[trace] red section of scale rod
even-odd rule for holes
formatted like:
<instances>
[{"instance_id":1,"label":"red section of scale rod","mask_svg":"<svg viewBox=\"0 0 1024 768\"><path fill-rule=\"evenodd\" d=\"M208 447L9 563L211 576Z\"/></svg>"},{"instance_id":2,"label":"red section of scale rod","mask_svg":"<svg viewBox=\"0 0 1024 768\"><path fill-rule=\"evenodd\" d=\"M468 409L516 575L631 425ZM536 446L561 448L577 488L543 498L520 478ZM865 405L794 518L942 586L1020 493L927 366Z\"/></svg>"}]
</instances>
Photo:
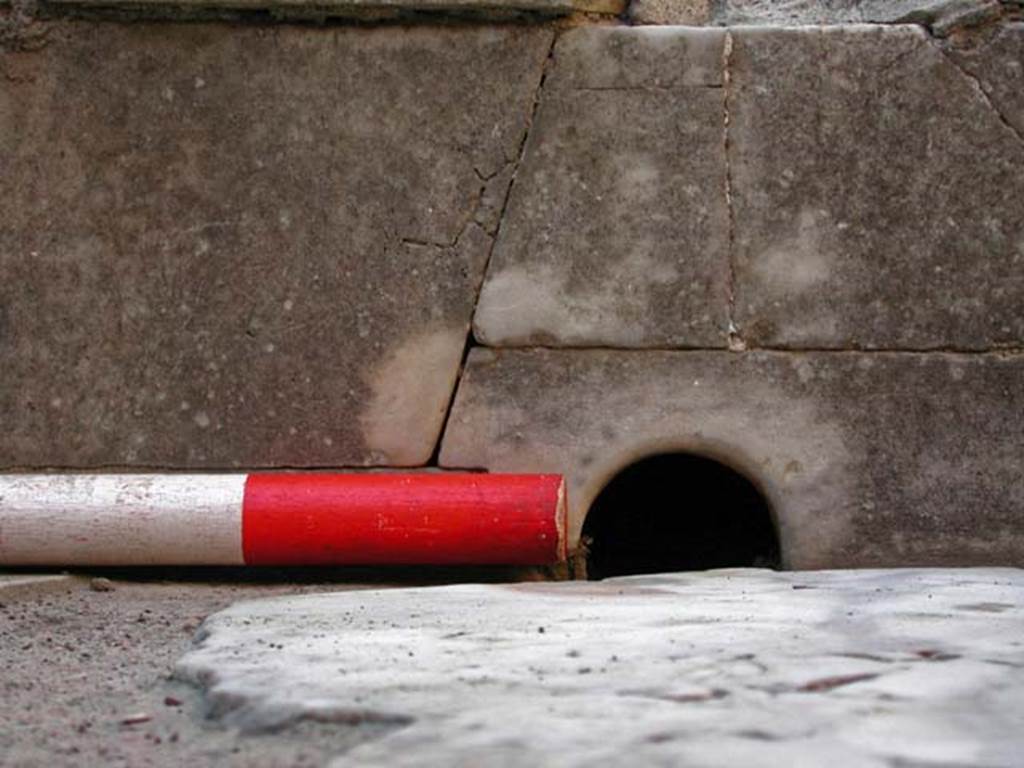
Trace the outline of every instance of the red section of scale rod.
<instances>
[{"instance_id":1,"label":"red section of scale rod","mask_svg":"<svg viewBox=\"0 0 1024 768\"><path fill-rule=\"evenodd\" d=\"M475 474L468 473L382 474L252 474L247 478L244 495L242 530L244 562L250 565L400 565L484 564L537 565L562 561L566 558L564 481L560 475Z\"/></svg>"}]
</instances>

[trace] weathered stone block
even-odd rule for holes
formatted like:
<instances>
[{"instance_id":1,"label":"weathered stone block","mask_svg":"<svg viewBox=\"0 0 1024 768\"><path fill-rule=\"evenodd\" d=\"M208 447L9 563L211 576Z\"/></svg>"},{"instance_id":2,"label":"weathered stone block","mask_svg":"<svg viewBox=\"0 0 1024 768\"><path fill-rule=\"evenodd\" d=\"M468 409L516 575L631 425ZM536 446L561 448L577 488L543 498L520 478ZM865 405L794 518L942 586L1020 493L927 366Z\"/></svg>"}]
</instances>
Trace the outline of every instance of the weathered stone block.
<instances>
[{"instance_id":1,"label":"weathered stone block","mask_svg":"<svg viewBox=\"0 0 1024 768\"><path fill-rule=\"evenodd\" d=\"M727 215L724 192L723 100L721 69L724 33L717 30L648 30L593 28L575 30L561 36L498 239L475 319L476 336L491 345L549 344L553 346L603 344L626 346L722 346L725 336L727 293Z\"/></svg>"},{"instance_id":2,"label":"weathered stone block","mask_svg":"<svg viewBox=\"0 0 1024 768\"><path fill-rule=\"evenodd\" d=\"M279 731L307 720L344 724L346 750L329 764L335 768L394 768L497 765L506 768L610 766L743 766L747 768L831 764L869 768L936 765L1013 766L1019 762L1024 681L1019 637L1024 633L1024 571L1003 568L785 573L740 569L555 584L477 585L290 596L240 603L207 619L198 642L177 664L177 675L202 688L211 715L228 726L254 732Z\"/></svg>"},{"instance_id":3,"label":"weathered stone block","mask_svg":"<svg viewBox=\"0 0 1024 768\"><path fill-rule=\"evenodd\" d=\"M748 344L797 347L941 348L978 349L1021 345L1024 332L1024 142L993 108L977 83L917 27L862 27L788 30L742 30L733 33L729 60L730 172L735 228L735 320Z\"/></svg>"},{"instance_id":4,"label":"weathered stone block","mask_svg":"<svg viewBox=\"0 0 1024 768\"><path fill-rule=\"evenodd\" d=\"M1002 564L1019 562L1024 550L1024 482L1019 467L1024 451L1024 358L1020 356L897 353L669 352L569 350L474 350L471 355L442 444L441 461L445 467L482 467L497 471L564 471L567 480L571 535L577 536L592 500L615 473L639 458L666 451L694 452L718 459L746 474L762 489L777 518L785 563L796 568L931 564Z\"/></svg>"},{"instance_id":5,"label":"weathered stone block","mask_svg":"<svg viewBox=\"0 0 1024 768\"><path fill-rule=\"evenodd\" d=\"M0 387L0 466L174 465L178 466L415 464L427 461L435 443L456 374L491 239L481 223L496 192L485 179L506 183L525 129L553 33L542 28L335 28L69 23L48 27L48 44L36 53L0 54L0 200L0 352L5 368Z\"/></svg>"}]
</instances>

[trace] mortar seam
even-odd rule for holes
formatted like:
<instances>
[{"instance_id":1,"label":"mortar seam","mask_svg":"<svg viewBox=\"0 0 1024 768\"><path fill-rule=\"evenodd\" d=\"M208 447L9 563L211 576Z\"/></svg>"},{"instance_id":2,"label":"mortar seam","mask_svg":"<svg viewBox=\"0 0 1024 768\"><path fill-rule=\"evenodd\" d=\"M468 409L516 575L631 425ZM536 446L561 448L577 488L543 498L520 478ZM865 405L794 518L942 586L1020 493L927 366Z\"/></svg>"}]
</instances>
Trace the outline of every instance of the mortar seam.
<instances>
[{"instance_id":1,"label":"mortar seam","mask_svg":"<svg viewBox=\"0 0 1024 768\"><path fill-rule=\"evenodd\" d=\"M949 355L968 357L1001 357L1024 356L1024 346L1019 345L990 347L976 349L946 346L913 348L887 347L846 347L812 346L795 347L780 345L747 347L743 351L749 353L763 352L773 354L803 354L896 355L912 356ZM625 347L603 344L563 346L532 344L498 346L478 345L480 349L487 349L498 353L505 352L543 351L572 353L577 352L607 352L637 354L648 353L714 353L726 355L734 352L723 346L684 346L656 345L640 347Z\"/></svg>"},{"instance_id":2,"label":"mortar seam","mask_svg":"<svg viewBox=\"0 0 1024 768\"><path fill-rule=\"evenodd\" d=\"M735 247L736 241L736 220L733 196L733 175L731 157L731 122L730 99L732 87L732 62L733 40L732 32L727 30L723 41L722 62L723 121L722 134L723 158L724 166L723 181L727 220L726 245L727 272L726 277L726 315L727 319L726 338L727 348L733 351L743 351L746 347L746 343L735 321L737 276Z\"/></svg>"}]
</instances>

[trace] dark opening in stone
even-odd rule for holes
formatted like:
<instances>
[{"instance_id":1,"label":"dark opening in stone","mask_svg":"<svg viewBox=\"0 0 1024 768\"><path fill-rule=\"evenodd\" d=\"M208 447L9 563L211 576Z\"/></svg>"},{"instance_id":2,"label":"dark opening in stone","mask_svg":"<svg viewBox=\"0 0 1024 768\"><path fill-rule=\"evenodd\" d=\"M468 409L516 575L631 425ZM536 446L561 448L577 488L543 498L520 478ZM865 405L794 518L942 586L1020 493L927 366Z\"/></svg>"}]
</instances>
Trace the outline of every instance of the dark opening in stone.
<instances>
[{"instance_id":1,"label":"dark opening in stone","mask_svg":"<svg viewBox=\"0 0 1024 768\"><path fill-rule=\"evenodd\" d=\"M593 502L583 526L583 535L589 549L587 565L590 579L623 575L733 567L781 567L780 550L771 511L765 498L747 478L719 462L697 455L677 453L652 456L630 465L613 478Z\"/></svg>"}]
</instances>

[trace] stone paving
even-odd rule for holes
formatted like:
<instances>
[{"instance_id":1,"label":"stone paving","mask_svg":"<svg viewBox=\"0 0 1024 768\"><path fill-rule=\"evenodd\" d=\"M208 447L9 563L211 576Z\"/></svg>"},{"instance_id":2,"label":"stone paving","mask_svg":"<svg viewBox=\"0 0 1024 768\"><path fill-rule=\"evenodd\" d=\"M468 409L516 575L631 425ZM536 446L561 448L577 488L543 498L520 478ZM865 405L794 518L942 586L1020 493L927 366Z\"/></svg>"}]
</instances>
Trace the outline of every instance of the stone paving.
<instances>
[{"instance_id":1,"label":"stone paving","mask_svg":"<svg viewBox=\"0 0 1024 768\"><path fill-rule=\"evenodd\" d=\"M473 585L312 595L241 603L206 620L196 647L178 663L177 675L204 688L209 707L224 724L252 733L287 729L303 721L332 722L342 727L391 726L337 758L333 765L445 765L564 766L621 765L625 759L644 765L1008 766L1018 764L1024 746L1021 713L1024 702L1024 571L1013 569L784 572L733 570L623 578L597 582Z\"/></svg>"}]
</instances>

